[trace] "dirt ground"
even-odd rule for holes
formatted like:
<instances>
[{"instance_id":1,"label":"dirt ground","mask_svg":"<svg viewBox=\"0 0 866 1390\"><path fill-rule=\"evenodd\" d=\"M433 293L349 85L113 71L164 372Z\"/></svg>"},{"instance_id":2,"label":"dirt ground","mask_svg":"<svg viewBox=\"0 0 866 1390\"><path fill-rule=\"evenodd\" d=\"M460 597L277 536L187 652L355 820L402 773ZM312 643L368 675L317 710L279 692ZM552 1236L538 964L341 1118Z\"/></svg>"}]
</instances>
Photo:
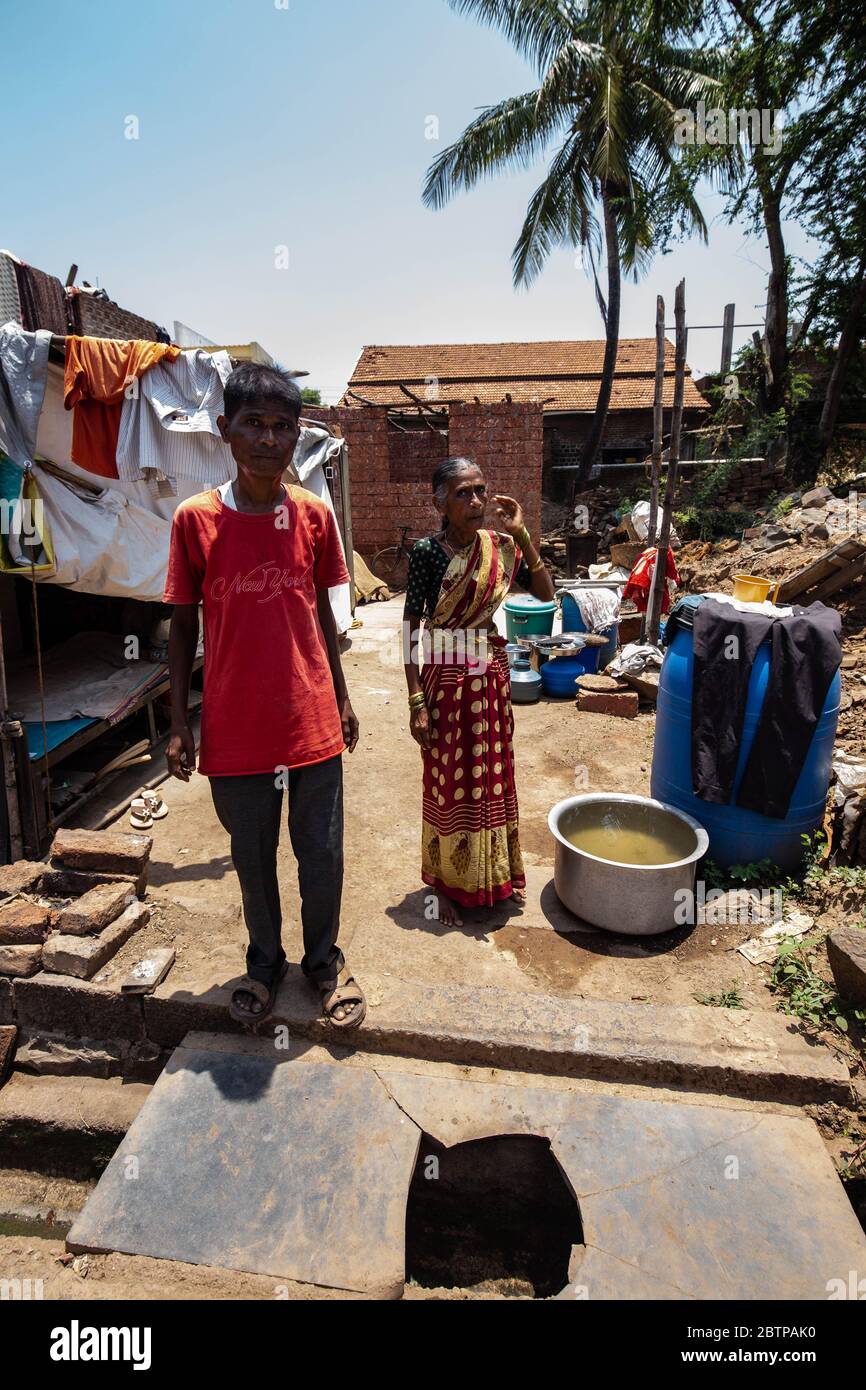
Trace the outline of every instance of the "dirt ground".
<instances>
[{"instance_id":1,"label":"dirt ground","mask_svg":"<svg viewBox=\"0 0 866 1390\"><path fill-rule=\"evenodd\" d=\"M594 932L563 936L552 928L549 916L554 843L546 823L550 807L576 790L649 792L655 716L644 712L634 721L578 712L572 701L548 702L516 709L516 755L522 843L529 876L529 900L522 914L511 905L466 915L464 929L445 929L425 917L425 893L419 879L421 756L408 731L404 676L393 649L402 609L399 600L358 609L363 624L343 658L352 699L361 723L361 743L354 756L346 758L346 873L341 941L354 971L434 983L443 982L621 1001L694 1004L694 993L712 994L736 985L747 1007L771 1009L776 1005L766 986L767 968L751 966L735 949L755 930L748 926L704 924L653 939ZM238 884L230 862L226 838L213 810L207 780L197 776L189 785L171 782L162 787L171 814L155 825L148 895L155 908L152 923L132 940L100 978L115 978L149 945L173 944L178 958L166 984L196 993L242 974L245 939ZM295 962L302 955L296 875L286 830L280 852L287 952Z\"/></svg>"}]
</instances>

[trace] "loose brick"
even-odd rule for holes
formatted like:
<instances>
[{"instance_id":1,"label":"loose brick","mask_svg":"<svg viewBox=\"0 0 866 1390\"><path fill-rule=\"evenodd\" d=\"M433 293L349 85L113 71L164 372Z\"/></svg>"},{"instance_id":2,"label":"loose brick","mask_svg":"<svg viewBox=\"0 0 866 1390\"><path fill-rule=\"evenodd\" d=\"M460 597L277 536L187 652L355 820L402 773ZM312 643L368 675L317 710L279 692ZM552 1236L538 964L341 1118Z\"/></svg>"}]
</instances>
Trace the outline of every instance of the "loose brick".
<instances>
[{"instance_id":1,"label":"loose brick","mask_svg":"<svg viewBox=\"0 0 866 1390\"><path fill-rule=\"evenodd\" d=\"M631 719L637 717L639 710L639 696L637 691L603 694L581 691L577 702L579 711L602 714Z\"/></svg>"},{"instance_id":2,"label":"loose brick","mask_svg":"<svg viewBox=\"0 0 866 1390\"><path fill-rule=\"evenodd\" d=\"M21 946L42 944L49 929L49 910L26 901L17 900L0 906L0 945Z\"/></svg>"},{"instance_id":3,"label":"loose brick","mask_svg":"<svg viewBox=\"0 0 866 1390\"><path fill-rule=\"evenodd\" d=\"M20 860L13 863L0 866L0 898L5 898L19 892L33 892L38 889L46 867L41 861Z\"/></svg>"},{"instance_id":4,"label":"loose brick","mask_svg":"<svg viewBox=\"0 0 866 1390\"><path fill-rule=\"evenodd\" d=\"M44 873L40 887L40 893L50 897L81 897L92 889L103 884L127 884L133 888L137 896L142 897L146 891L147 875L146 870L139 876L106 872L68 869L56 869L48 867Z\"/></svg>"},{"instance_id":5,"label":"loose brick","mask_svg":"<svg viewBox=\"0 0 866 1390\"><path fill-rule=\"evenodd\" d=\"M58 933L50 937L43 950L43 964L45 969L53 973L88 980L111 959L128 939L145 925L149 919L149 908L137 901L130 905L122 915L97 935L85 937Z\"/></svg>"},{"instance_id":6,"label":"loose brick","mask_svg":"<svg viewBox=\"0 0 866 1390\"><path fill-rule=\"evenodd\" d=\"M112 831L63 830L57 832L51 847L52 866L138 875L145 871L153 843L152 837L140 834Z\"/></svg>"},{"instance_id":7,"label":"loose brick","mask_svg":"<svg viewBox=\"0 0 866 1390\"><path fill-rule=\"evenodd\" d=\"M130 884L124 882L97 886L58 913L56 925L59 932L79 937L102 931L119 917L135 900L135 890Z\"/></svg>"},{"instance_id":8,"label":"loose brick","mask_svg":"<svg viewBox=\"0 0 866 1390\"><path fill-rule=\"evenodd\" d=\"M34 944L27 945L0 945L0 974L14 978L32 976L40 969L43 949L42 945Z\"/></svg>"}]
</instances>

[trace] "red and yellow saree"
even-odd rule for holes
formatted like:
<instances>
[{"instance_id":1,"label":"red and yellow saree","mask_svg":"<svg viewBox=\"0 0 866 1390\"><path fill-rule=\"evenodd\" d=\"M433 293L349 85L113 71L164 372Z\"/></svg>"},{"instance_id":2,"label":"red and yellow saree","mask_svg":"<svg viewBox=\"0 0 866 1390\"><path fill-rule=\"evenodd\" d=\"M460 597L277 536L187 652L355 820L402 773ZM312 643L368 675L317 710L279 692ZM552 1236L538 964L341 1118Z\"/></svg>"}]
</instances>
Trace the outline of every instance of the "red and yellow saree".
<instances>
[{"instance_id":1,"label":"red and yellow saree","mask_svg":"<svg viewBox=\"0 0 866 1390\"><path fill-rule=\"evenodd\" d=\"M510 694L510 677L504 639L487 629L511 588L521 556L511 538L482 530L469 550L454 557L442 582L438 604L428 634L430 657L421 674L430 717L432 748L424 752L422 866L423 881L464 907L491 906L526 885L519 839L512 738L514 728Z\"/></svg>"}]
</instances>

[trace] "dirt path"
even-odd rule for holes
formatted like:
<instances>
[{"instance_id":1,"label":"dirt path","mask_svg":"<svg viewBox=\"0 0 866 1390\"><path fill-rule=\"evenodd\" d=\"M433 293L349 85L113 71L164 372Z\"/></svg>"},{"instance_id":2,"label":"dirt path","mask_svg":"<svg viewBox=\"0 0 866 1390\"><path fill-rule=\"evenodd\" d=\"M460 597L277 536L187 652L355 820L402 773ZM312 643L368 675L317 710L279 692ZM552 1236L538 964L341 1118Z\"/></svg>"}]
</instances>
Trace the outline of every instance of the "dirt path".
<instances>
[{"instance_id":1,"label":"dirt path","mask_svg":"<svg viewBox=\"0 0 866 1390\"><path fill-rule=\"evenodd\" d=\"M693 993L716 993L735 984L748 1007L774 1008L765 984L766 970L755 969L735 949L750 933L748 926L701 927L650 940L599 933L565 937L553 930L540 896L552 877L552 842L546 822L550 807L575 790L648 792L655 720L647 714L632 722L578 712L570 700L516 709L516 752L522 840L530 878L529 903L520 916L509 905L488 914L469 914L463 930L446 930L425 918L425 891L419 881L421 768L419 751L408 733L405 688L397 640L401 606L394 602L359 609L364 624L344 658L352 699L363 730L356 755L346 758L346 874L341 942L356 971L402 978L611 999L693 1004ZM145 945L171 942L178 958L169 980L174 989L198 992L242 974L245 939L239 890L205 778L196 777L189 786L169 782L163 789L171 814L155 826L149 894L157 909L152 925L118 956L104 978L114 978ZM296 871L285 831L280 856L287 952L294 961L301 955Z\"/></svg>"}]
</instances>

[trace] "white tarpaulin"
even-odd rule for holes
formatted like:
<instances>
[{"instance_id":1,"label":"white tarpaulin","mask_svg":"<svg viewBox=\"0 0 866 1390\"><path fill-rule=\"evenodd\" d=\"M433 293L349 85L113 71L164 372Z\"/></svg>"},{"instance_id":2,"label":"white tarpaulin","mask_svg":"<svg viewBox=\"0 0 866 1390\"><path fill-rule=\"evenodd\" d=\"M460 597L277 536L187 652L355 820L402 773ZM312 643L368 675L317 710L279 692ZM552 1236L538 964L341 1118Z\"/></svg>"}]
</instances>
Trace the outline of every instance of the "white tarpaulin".
<instances>
[{"instance_id":1,"label":"white tarpaulin","mask_svg":"<svg viewBox=\"0 0 866 1390\"><path fill-rule=\"evenodd\" d=\"M336 517L324 467L341 453L342 441L330 435L326 430L303 427L293 461L293 468L301 486L323 500ZM350 630L353 622L351 585L347 584L329 589L329 597L338 633L342 635Z\"/></svg>"},{"instance_id":2,"label":"white tarpaulin","mask_svg":"<svg viewBox=\"0 0 866 1390\"><path fill-rule=\"evenodd\" d=\"M60 585L76 591L150 601L161 601L164 589L171 523L131 501L123 493L107 488L95 492L71 480L61 479L36 463L33 472L44 507L44 516L53 546L55 567L52 574L36 574L37 581Z\"/></svg>"}]
</instances>

